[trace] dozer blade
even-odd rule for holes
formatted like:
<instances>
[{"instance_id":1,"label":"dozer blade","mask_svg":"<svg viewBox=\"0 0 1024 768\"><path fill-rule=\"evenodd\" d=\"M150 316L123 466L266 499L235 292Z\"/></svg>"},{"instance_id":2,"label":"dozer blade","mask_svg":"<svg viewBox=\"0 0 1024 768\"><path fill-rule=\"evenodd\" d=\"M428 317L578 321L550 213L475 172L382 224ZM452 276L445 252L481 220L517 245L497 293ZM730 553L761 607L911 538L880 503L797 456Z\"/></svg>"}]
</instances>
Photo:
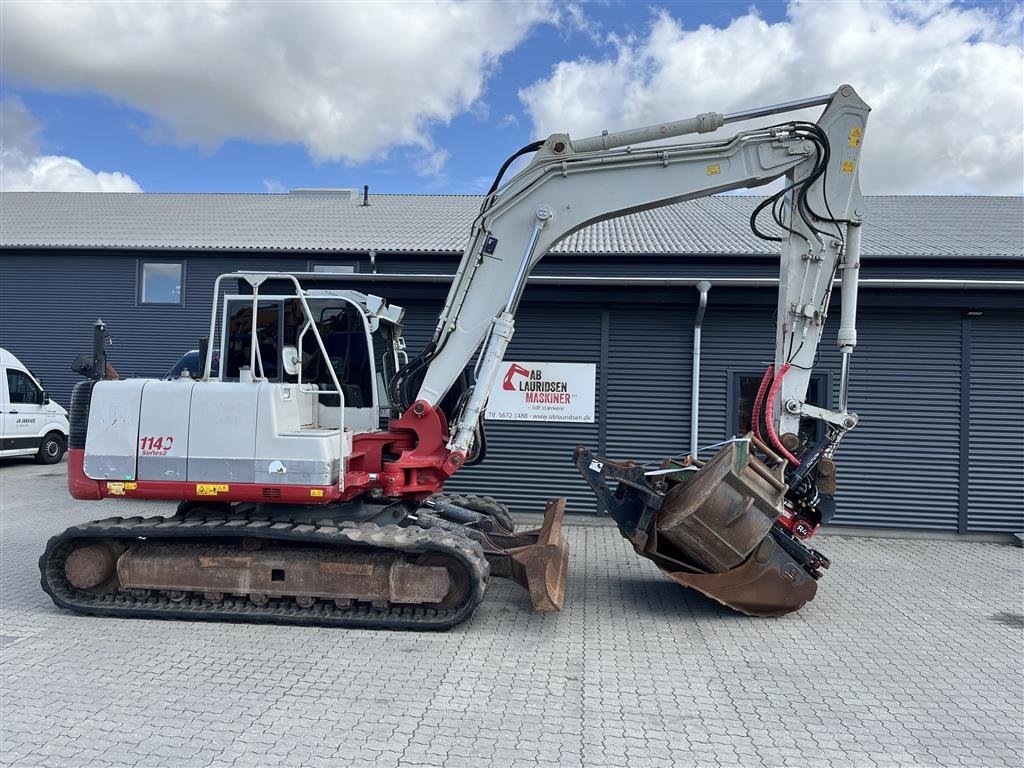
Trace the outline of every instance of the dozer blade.
<instances>
[{"instance_id":1,"label":"dozer blade","mask_svg":"<svg viewBox=\"0 0 1024 768\"><path fill-rule=\"evenodd\" d=\"M564 497L550 500L545 509L543 522L540 528L517 533L513 536L491 536L502 548L497 550L485 550L493 575L510 578L518 583L528 591L534 611L551 612L560 610L564 602L568 564L568 544L561 530L566 503Z\"/></svg>"},{"instance_id":2,"label":"dozer blade","mask_svg":"<svg viewBox=\"0 0 1024 768\"><path fill-rule=\"evenodd\" d=\"M575 456L576 466L598 496L599 503L617 522L620 530L640 555L652 560L670 578L744 614L775 617L799 609L816 595L817 567L827 567L827 560L774 525L782 510L786 490L781 464L772 469L751 453L752 439L730 442L700 469L670 462L661 470L648 472L636 464L610 462L578 447Z\"/></svg>"}]
</instances>

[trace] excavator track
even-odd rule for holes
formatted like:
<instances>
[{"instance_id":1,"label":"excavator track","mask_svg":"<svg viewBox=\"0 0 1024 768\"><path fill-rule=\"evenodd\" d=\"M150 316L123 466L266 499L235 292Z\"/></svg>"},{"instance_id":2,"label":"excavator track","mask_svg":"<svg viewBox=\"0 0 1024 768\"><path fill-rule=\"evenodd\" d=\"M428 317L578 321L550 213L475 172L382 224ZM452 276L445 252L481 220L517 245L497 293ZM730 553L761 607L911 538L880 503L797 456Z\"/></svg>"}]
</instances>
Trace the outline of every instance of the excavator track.
<instances>
[{"instance_id":1,"label":"excavator track","mask_svg":"<svg viewBox=\"0 0 1024 768\"><path fill-rule=\"evenodd\" d=\"M447 531L373 524L288 522L233 517L205 519L192 515L178 515L168 518L115 517L75 526L52 538L40 559L41 585L57 606L80 613L100 616L248 622L423 631L448 629L469 618L484 595L490 568L479 543ZM183 590L123 588L121 584L122 556L175 558L180 552L183 563L188 557L240 561L259 548L318 566L323 561L332 561L337 573L367 572L376 563L397 564L398 569L419 567L419 572L448 573L438 589L452 585L443 599L435 594L422 603L398 602L322 598L303 594L241 594L199 589ZM68 578L68 557L79 551L71 570L75 581L89 583L89 588L74 586ZM106 572L103 568L104 552L110 554Z\"/></svg>"}]
</instances>

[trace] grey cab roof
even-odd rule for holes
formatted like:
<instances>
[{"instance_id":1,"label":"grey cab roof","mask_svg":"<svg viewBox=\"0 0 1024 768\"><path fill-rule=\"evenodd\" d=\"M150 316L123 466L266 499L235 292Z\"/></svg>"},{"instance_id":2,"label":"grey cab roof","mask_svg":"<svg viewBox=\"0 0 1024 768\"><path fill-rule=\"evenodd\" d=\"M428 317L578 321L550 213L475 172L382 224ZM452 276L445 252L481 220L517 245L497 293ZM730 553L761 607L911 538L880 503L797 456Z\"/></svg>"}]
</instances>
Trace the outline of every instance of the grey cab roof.
<instances>
[{"instance_id":1,"label":"grey cab roof","mask_svg":"<svg viewBox=\"0 0 1024 768\"><path fill-rule=\"evenodd\" d=\"M482 197L473 195L416 195L370 194L368 207L354 191L295 191L285 194L8 192L0 194L0 247L274 251L461 253ZM865 255L952 258L1024 257L1024 198L953 196L868 196L862 251ZM689 253L715 255L776 253L776 244L753 237L748 225L749 215L761 197L720 194L601 222L575 233L552 249L554 253L588 255Z\"/></svg>"}]
</instances>

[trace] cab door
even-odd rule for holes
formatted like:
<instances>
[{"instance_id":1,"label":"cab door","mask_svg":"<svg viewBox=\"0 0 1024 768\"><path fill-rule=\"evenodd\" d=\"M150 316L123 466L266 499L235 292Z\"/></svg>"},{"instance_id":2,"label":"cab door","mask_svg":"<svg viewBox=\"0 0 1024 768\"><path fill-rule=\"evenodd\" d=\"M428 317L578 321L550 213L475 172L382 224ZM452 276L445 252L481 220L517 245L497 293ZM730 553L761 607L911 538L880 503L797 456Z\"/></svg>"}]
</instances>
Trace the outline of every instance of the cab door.
<instances>
[{"instance_id":1,"label":"cab door","mask_svg":"<svg viewBox=\"0 0 1024 768\"><path fill-rule=\"evenodd\" d=\"M4 370L3 392L3 426L0 447L3 451L34 452L38 449L41 437L39 433L46 421L43 391L27 372L9 367Z\"/></svg>"}]
</instances>

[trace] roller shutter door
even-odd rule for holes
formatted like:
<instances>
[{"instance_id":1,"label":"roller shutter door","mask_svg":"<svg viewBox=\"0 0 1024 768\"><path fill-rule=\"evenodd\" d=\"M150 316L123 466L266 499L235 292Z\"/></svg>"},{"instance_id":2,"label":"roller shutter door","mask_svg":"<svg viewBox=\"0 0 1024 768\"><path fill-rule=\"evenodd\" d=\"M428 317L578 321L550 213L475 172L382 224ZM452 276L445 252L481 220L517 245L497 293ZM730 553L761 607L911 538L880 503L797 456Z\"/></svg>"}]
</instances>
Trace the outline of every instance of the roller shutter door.
<instances>
[{"instance_id":1,"label":"roller shutter door","mask_svg":"<svg viewBox=\"0 0 1024 768\"><path fill-rule=\"evenodd\" d=\"M1024 532L1024 392L1024 312L1000 312L985 312L982 316L970 318L970 381L968 459L968 530Z\"/></svg>"},{"instance_id":2,"label":"roller shutter door","mask_svg":"<svg viewBox=\"0 0 1024 768\"><path fill-rule=\"evenodd\" d=\"M958 518L961 319L959 311L948 309L870 307L861 312L858 345L854 357L850 390L850 408L860 416L861 422L842 443L838 454L839 486L837 524L897 528L917 528L956 531ZM835 359L834 328L822 346Z\"/></svg>"},{"instance_id":3,"label":"roller shutter door","mask_svg":"<svg viewBox=\"0 0 1024 768\"><path fill-rule=\"evenodd\" d=\"M950 309L867 307L860 309L859 343L854 356L849 405L861 418L860 424L842 442L837 457L839 472L838 513L833 522L837 525L957 530L959 478L960 313ZM728 426L728 380L731 371L761 372L770 360L774 343L774 324L771 309L717 304L713 290L703 330L700 417L700 446L706 446L725 437ZM836 343L839 307L834 303L814 371L826 375L831 389L829 407L838 405L839 359ZM688 411L688 398L682 407Z\"/></svg>"},{"instance_id":4,"label":"roller shutter door","mask_svg":"<svg viewBox=\"0 0 1024 768\"><path fill-rule=\"evenodd\" d=\"M677 305L647 306L640 312L634 308L614 307L609 310L609 341L607 395L607 437L603 454L612 459L657 460L689 451L689 442L693 306Z\"/></svg>"}]
</instances>

